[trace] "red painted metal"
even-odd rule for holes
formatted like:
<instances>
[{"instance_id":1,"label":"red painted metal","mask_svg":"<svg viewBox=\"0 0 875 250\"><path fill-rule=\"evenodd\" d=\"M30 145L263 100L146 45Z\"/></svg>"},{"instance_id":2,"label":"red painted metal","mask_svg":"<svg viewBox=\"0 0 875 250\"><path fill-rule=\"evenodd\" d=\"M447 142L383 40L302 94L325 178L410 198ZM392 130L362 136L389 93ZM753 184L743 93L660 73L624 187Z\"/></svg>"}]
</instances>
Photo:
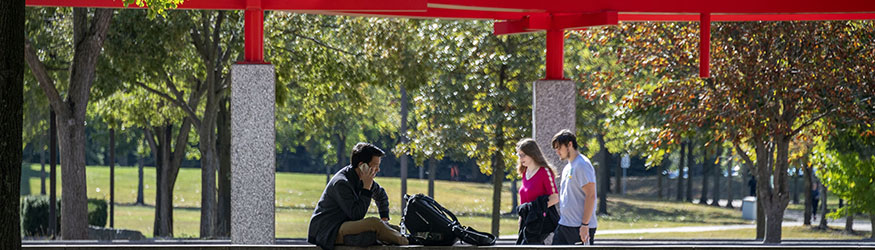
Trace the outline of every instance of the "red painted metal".
<instances>
[{"instance_id":1,"label":"red painted metal","mask_svg":"<svg viewBox=\"0 0 875 250\"><path fill-rule=\"evenodd\" d=\"M407 12L424 11L427 7L427 0L262 0L262 6L264 10L324 10L347 11L372 11ZM125 8L121 0L26 0L27 6L68 7ZM184 2L178 6L178 9L200 9L223 10L244 10L247 6L247 0L184 0ZM139 8L134 4L127 6L130 8Z\"/></svg>"},{"instance_id":2,"label":"red painted metal","mask_svg":"<svg viewBox=\"0 0 875 250\"><path fill-rule=\"evenodd\" d=\"M244 57L246 63L263 63L264 61L263 50L264 52L263 41L264 37L263 33L264 11L262 8L262 0L247 0L246 5L246 9L244 15Z\"/></svg>"},{"instance_id":3,"label":"red painted metal","mask_svg":"<svg viewBox=\"0 0 875 250\"><path fill-rule=\"evenodd\" d=\"M699 76L702 78L706 78L710 77L710 47L711 17L710 13L701 13L700 16L700 38L699 49L700 47Z\"/></svg>"},{"instance_id":4,"label":"red painted metal","mask_svg":"<svg viewBox=\"0 0 875 250\"><path fill-rule=\"evenodd\" d=\"M574 0L543 0L539 1L525 0L429 0L429 5L438 4L445 6L460 6L467 9L478 8L486 8L504 11L566 13L589 13L607 10L614 10L620 12L661 13L698 13L759 14L820 13L848 13L875 12L875 1L867 0L835 0L831 1L815 0L743 0L721 1L685 0L590 0L586 1Z\"/></svg>"},{"instance_id":5,"label":"red painted metal","mask_svg":"<svg viewBox=\"0 0 875 250\"><path fill-rule=\"evenodd\" d=\"M546 39L546 80L560 80L564 79L563 73L564 53L564 30L547 30Z\"/></svg>"},{"instance_id":6,"label":"red painted metal","mask_svg":"<svg viewBox=\"0 0 875 250\"><path fill-rule=\"evenodd\" d=\"M508 34L527 33L546 30L555 30L578 29L595 26L610 25L616 25L618 22L618 16L616 12L610 11L588 14L549 14L541 13L525 17L520 19L494 23L494 34L499 35Z\"/></svg>"}]
</instances>

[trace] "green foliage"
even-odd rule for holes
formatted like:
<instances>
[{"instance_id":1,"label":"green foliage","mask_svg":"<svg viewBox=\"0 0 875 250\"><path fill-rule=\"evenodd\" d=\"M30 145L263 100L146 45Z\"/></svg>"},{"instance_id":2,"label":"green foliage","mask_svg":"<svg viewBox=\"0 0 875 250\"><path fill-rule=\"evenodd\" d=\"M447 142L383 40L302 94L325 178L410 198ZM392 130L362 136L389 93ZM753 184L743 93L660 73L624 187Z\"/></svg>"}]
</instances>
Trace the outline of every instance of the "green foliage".
<instances>
[{"instance_id":1,"label":"green foliage","mask_svg":"<svg viewBox=\"0 0 875 250\"><path fill-rule=\"evenodd\" d=\"M88 199L88 221L89 225L100 227L104 227L107 225L108 209L108 204L106 200L100 199Z\"/></svg>"},{"instance_id":2,"label":"green foliage","mask_svg":"<svg viewBox=\"0 0 875 250\"><path fill-rule=\"evenodd\" d=\"M177 8L178 5L183 3L185 0L123 0L122 5L126 7L131 5L135 5L139 7L144 7L148 9L148 15L150 19L154 19L157 15L166 16L167 14L166 10L173 9Z\"/></svg>"},{"instance_id":3,"label":"green foliage","mask_svg":"<svg viewBox=\"0 0 875 250\"><path fill-rule=\"evenodd\" d=\"M49 203L50 199L46 196L32 195L34 196L23 196L21 203L21 224L22 234L25 236L44 236L49 234ZM56 212L60 214L60 202L56 202ZM60 218L58 215L56 222L56 225L60 225ZM56 229L56 230L60 230L60 226Z\"/></svg>"},{"instance_id":4,"label":"green foliage","mask_svg":"<svg viewBox=\"0 0 875 250\"><path fill-rule=\"evenodd\" d=\"M400 68L408 65L394 64L385 44L393 38L389 34L395 31L404 31L405 20L309 15L272 12L266 20L266 59L277 66L277 99L284 101L277 106L277 148L290 150L302 144L308 151L325 156L322 160L326 165L343 165L347 163L337 161L348 155L353 145L361 141L372 141L376 138L368 134L391 134L399 125L397 95L392 89L385 86L398 82L389 77L398 77L404 73L386 67Z\"/></svg>"},{"instance_id":5,"label":"green foliage","mask_svg":"<svg viewBox=\"0 0 875 250\"><path fill-rule=\"evenodd\" d=\"M830 134L827 141L818 145L815 149L814 164L817 166L823 182L830 192L847 201L847 205L829 214L835 218L860 213L875 214L875 138L870 136L872 129L866 126L865 122L852 125L840 124L836 127L836 131Z\"/></svg>"},{"instance_id":6,"label":"green foliage","mask_svg":"<svg viewBox=\"0 0 875 250\"><path fill-rule=\"evenodd\" d=\"M413 106L412 111L413 129L407 133L411 140L409 145L399 145L397 151L408 152L420 163L429 158L440 159L448 155L453 159L468 158L476 159L482 173L491 174L494 163L509 169L515 164L515 146L516 140L531 136L531 85L542 73L544 34L536 34L505 36L493 36L490 22L452 21L428 22L420 32L426 35L434 54L432 62L435 73L429 77L427 83L412 92ZM508 171L511 178L515 176L515 171Z\"/></svg>"}]
</instances>

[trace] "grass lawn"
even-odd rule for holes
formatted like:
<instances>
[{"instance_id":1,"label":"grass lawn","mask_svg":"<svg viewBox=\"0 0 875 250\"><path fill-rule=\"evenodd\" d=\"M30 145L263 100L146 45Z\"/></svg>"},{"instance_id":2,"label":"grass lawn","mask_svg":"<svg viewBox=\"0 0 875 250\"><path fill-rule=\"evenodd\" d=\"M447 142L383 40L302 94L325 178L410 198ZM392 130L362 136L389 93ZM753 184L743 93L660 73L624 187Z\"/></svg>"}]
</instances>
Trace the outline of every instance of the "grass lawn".
<instances>
[{"instance_id":1,"label":"grass lawn","mask_svg":"<svg viewBox=\"0 0 875 250\"><path fill-rule=\"evenodd\" d=\"M599 229L606 230L642 228L654 228L740 224L749 224L753 222L740 219L741 210L730 209L672 201L663 201L653 198L609 196L608 209L612 214L599 216ZM280 238L305 238L311 213L325 185L325 176L320 174L276 173L276 236ZM144 194L145 206L136 206L137 167L116 167L116 227L141 231L146 237L151 237L154 223L155 169L150 167L144 168ZM491 232L492 184L436 181L435 198L444 206L455 213L463 225L470 226L482 231ZM200 169L182 168L174 189L174 236L181 238L198 237L200 205ZM88 166L86 170L88 193L89 198L109 199L109 168L105 166ZM400 223L400 178L377 177L377 181L385 188L390 197L392 223ZM23 168L22 194L40 194L39 163ZM738 233L724 234L706 232L695 234L689 234L689 238L752 238L753 234L741 229ZM501 218L500 235L512 235L517 233L517 216L506 215ZM408 179L408 194L427 193L427 180ZM502 194L501 205L503 215L511 210L511 192L507 183ZM616 238L661 238L658 234L618 235ZM371 206L371 214L376 217L376 207ZM668 238L681 237L676 234L669 234ZM59 195L61 178L58 173Z\"/></svg>"}]
</instances>

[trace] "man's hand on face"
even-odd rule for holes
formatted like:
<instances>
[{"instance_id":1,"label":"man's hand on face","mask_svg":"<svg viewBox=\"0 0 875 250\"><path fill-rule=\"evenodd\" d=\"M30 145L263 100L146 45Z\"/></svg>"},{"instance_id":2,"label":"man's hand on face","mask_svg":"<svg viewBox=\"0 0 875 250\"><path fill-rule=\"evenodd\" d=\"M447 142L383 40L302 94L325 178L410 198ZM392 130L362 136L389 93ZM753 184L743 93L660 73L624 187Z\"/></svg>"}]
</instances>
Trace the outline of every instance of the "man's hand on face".
<instances>
[{"instance_id":1,"label":"man's hand on face","mask_svg":"<svg viewBox=\"0 0 875 250\"><path fill-rule=\"evenodd\" d=\"M380 161L379 157L374 157L378 159L376 161L372 160L371 163L367 163L369 167L368 171L365 171L360 167L357 168L357 172L359 175L363 185L364 189L370 190L377 172L381 169L379 167ZM377 164L371 164L375 162Z\"/></svg>"}]
</instances>

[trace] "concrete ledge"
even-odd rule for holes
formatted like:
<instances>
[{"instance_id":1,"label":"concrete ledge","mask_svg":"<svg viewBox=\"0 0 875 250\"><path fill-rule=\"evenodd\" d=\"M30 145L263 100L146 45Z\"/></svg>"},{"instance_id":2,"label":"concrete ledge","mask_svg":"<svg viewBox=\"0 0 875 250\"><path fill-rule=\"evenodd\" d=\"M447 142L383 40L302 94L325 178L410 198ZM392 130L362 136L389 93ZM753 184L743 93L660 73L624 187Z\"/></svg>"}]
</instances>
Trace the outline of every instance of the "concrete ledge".
<instances>
[{"instance_id":1,"label":"concrete ledge","mask_svg":"<svg viewBox=\"0 0 875 250\"><path fill-rule=\"evenodd\" d=\"M566 249L575 248L598 249L640 249L644 250L665 249L703 249L716 250L725 249L730 250L785 249L875 249L875 242L871 241L849 240L828 241L808 240L785 240L783 244L777 245L764 245L760 241L750 240L606 240L596 240L596 245L590 246L534 246L530 245L522 246L513 245L513 241L507 240L500 240L496 246L481 247L459 244L448 247L422 246L375 246L364 248L338 246L338 250L368 249L373 250L412 249L422 250L453 249L461 248L472 249L476 248L517 250L522 249ZM23 241L23 249L38 250L60 250L64 249L79 250L137 249L162 250L238 250L319 249L318 247L311 245L300 239L276 239L276 245L232 245L229 240L165 240L141 241Z\"/></svg>"}]
</instances>

